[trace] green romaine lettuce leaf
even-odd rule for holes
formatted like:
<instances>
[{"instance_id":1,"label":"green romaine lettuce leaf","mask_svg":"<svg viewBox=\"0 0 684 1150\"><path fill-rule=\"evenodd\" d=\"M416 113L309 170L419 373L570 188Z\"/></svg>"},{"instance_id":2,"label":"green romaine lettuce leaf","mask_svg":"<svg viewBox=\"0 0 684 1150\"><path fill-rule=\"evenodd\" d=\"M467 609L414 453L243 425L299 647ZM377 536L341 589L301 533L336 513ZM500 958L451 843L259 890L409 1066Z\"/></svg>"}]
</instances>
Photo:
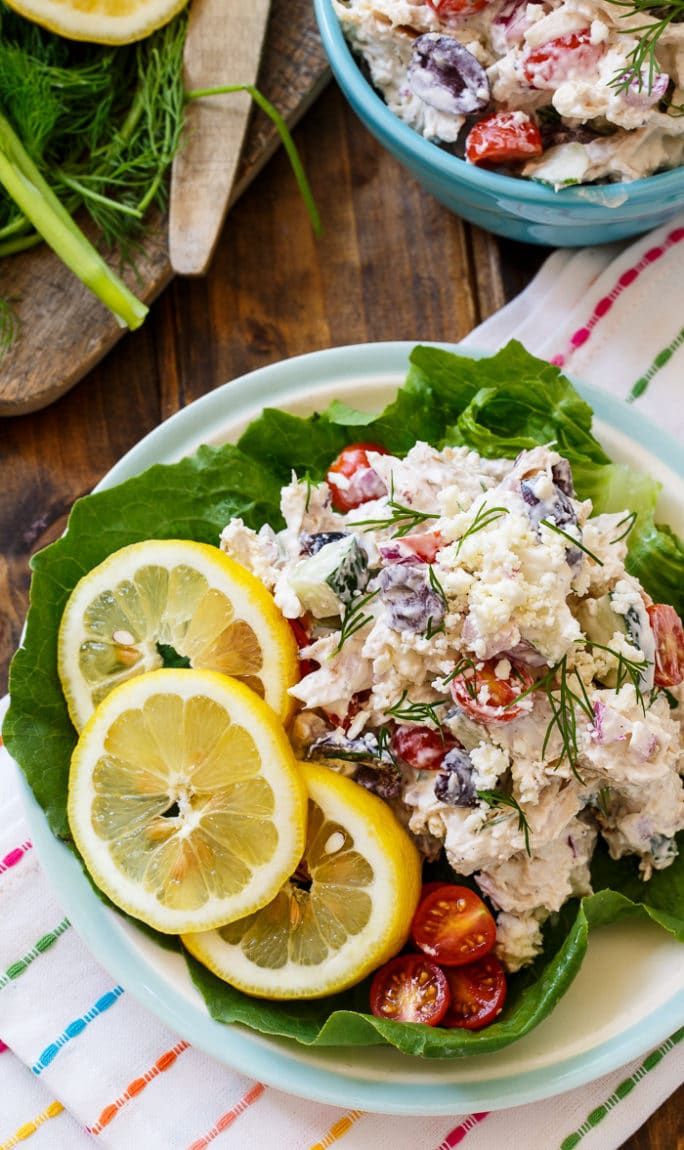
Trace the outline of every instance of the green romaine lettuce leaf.
<instances>
[{"instance_id":1,"label":"green romaine lettuce leaf","mask_svg":"<svg viewBox=\"0 0 684 1150\"><path fill-rule=\"evenodd\" d=\"M611 462L591 432L592 410L559 369L531 355L516 341L512 341L494 356L476 360L428 347L417 347L411 354L410 382L422 381L432 389L445 423L445 442L468 445L487 458L514 457L519 451L545 443L555 442L559 451L568 457L584 458L600 464Z\"/></svg>"},{"instance_id":2,"label":"green romaine lettuce leaf","mask_svg":"<svg viewBox=\"0 0 684 1150\"><path fill-rule=\"evenodd\" d=\"M499 1020L481 1031L447 1030L414 1023L398 1023L377 1018L368 1012L370 978L345 993L320 1000L302 1003L252 1000L229 986L187 955L192 980L202 994L213 1017L222 1022L240 1022L253 1026L256 1014L263 1032L291 1038L308 1045L374 1045L385 1041L405 1053L427 1057L457 1057L500 1049L526 1034L548 1015L574 978L586 951L589 924L585 910L576 904L565 907L562 919L549 926L544 953L533 966L510 979L507 1004Z\"/></svg>"},{"instance_id":3,"label":"green romaine lettuce leaf","mask_svg":"<svg viewBox=\"0 0 684 1150\"><path fill-rule=\"evenodd\" d=\"M305 419L274 409L265 409L260 417L250 424L238 442L239 449L261 465L267 467L281 485L288 483L293 470L301 477L307 475L316 480L323 478L330 463L350 440L344 429L315 414Z\"/></svg>"},{"instance_id":4,"label":"green romaine lettuce leaf","mask_svg":"<svg viewBox=\"0 0 684 1150\"><path fill-rule=\"evenodd\" d=\"M673 866L656 874L649 884L639 883L633 860L616 865L599 853L602 869L593 876L596 894L567 903L545 926L543 951L532 966L510 977L507 1004L498 1020L481 1031L451 1030L382 1020L368 1014L369 979L346 992L318 1001L294 1003L250 999L226 984L186 954L192 979L202 994L213 1018L223 1022L240 1022L268 1033L290 1038L307 1045L370 1045L385 1041L404 1053L430 1058L459 1057L498 1050L522 1037L547 1017L572 982L585 956L590 930L629 917L653 921L684 943L684 860L681 856ZM625 883L630 894L604 886L603 882ZM679 909L679 914L666 912L660 904Z\"/></svg>"},{"instance_id":5,"label":"green romaine lettuce leaf","mask_svg":"<svg viewBox=\"0 0 684 1150\"><path fill-rule=\"evenodd\" d=\"M66 806L69 761L76 739L63 699L56 667L57 631L66 600L80 577L117 548L148 538L188 538L215 543L225 522L238 515L255 528L266 522L280 527L280 488L294 470L318 480L344 445L363 437L401 455L419 438L435 444L466 443L489 456L514 455L523 447L554 440L571 460L579 495L593 499L598 510L636 510L639 514L630 542L630 566L654 597L683 609L684 548L669 528L656 528L652 515L659 485L624 466L611 463L591 433L591 410L561 373L512 342L493 358L476 360L423 346L413 350L407 382L383 413L369 416L336 402L327 412L306 419L268 410L245 431L238 446L202 447L196 455L173 465L158 465L112 489L86 497L74 505L64 537L34 557L31 599L24 645L14 658L10 677L11 705L2 731L9 750L20 765L56 835L70 843ZM589 928L626 916L648 917L677 937L684 938L684 851L672 866L643 884L632 860L613 863L603 851L594 857L594 895L568 905L546 925L544 952L531 967L511 978L508 1004L499 1020L483 1032L443 1031L414 1025L386 1023L367 1014L367 983L320 1002L265 1002L242 995L188 957L191 974L216 1019L242 1022L256 1029L316 1044L393 1044L405 1052L430 1057L460 1056L496 1049L522 1036L547 1016L576 974L585 952Z\"/></svg>"},{"instance_id":6,"label":"green romaine lettuce leaf","mask_svg":"<svg viewBox=\"0 0 684 1150\"><path fill-rule=\"evenodd\" d=\"M639 472L624 464L610 463L603 465L577 458L572 464L573 477L578 496L583 499L591 499L594 514L627 510L642 513L652 512L655 507L661 484L645 473Z\"/></svg>"},{"instance_id":7,"label":"green romaine lettuce leaf","mask_svg":"<svg viewBox=\"0 0 684 1150\"><path fill-rule=\"evenodd\" d=\"M668 526L656 525L652 513L638 517L635 527L630 536L627 563L628 570L637 577L656 602L672 604L680 617L684 619L684 542Z\"/></svg>"}]
</instances>

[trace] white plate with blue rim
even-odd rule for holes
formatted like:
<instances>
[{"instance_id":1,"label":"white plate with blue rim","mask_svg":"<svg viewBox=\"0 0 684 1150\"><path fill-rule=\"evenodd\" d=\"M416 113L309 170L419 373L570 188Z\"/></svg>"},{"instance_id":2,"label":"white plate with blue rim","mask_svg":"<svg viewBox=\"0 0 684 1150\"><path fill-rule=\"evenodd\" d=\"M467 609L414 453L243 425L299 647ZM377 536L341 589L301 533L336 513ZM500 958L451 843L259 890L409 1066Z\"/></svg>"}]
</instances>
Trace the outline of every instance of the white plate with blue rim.
<instances>
[{"instance_id":1,"label":"white plate with blue rim","mask_svg":"<svg viewBox=\"0 0 684 1150\"><path fill-rule=\"evenodd\" d=\"M593 930L581 972L549 1017L527 1036L498 1052L451 1060L409 1058L390 1047L310 1047L213 1020L191 980L182 957L161 947L98 899L74 855L52 835L43 812L25 786L27 811L35 846L67 914L97 959L128 991L179 1035L224 1063L267 1084L315 1100L370 1111L418 1116L500 1108L538 1100L586 1083L646 1052L684 1024L684 950L665 932L646 922L629 921ZM404 380L413 343L397 342L335 348L280 362L233 381L190 405L149 434L106 475L96 490L112 487L155 463L171 463L195 451L200 444L233 441L265 405L301 414L323 409L334 397L369 411L381 410ZM627 405L592 387L577 385L595 412L594 430L610 456L647 472L664 484L658 518L684 531L684 467L681 447Z\"/></svg>"}]
</instances>

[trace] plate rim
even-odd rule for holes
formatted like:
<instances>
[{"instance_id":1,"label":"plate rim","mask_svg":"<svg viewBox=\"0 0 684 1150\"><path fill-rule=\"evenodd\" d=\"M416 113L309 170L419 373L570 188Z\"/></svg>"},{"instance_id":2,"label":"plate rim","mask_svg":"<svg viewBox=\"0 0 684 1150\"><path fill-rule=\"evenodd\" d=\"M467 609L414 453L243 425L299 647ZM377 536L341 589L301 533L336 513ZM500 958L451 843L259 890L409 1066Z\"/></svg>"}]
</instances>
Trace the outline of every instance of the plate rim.
<instances>
[{"instance_id":1,"label":"plate rim","mask_svg":"<svg viewBox=\"0 0 684 1150\"><path fill-rule=\"evenodd\" d=\"M253 1037L245 1026L217 1022L172 987L127 942L114 914L96 897L75 856L55 838L21 771L18 771L27 814L39 859L76 929L97 960L137 999L173 1030L219 1061L274 1087L311 1100L378 1113L418 1116L441 1115L472 1109L496 1109L540 1100L582 1085L626 1063L665 1039L684 1019L684 988L658 1007L653 1013L593 1048L549 1066L462 1085L454 1082L395 1084L346 1075L294 1059L282 1045L268 1046L268 1036ZM181 425L186 438L221 419L235 422L235 408L259 407L259 399L284 403L286 398L305 398L309 383L334 383L346 376L360 380L405 375L409 352L420 340L344 345L281 360L227 382L182 409L147 434L112 467L93 490L106 490L153 463L179 458L171 447ZM597 418L610 424L658 458L676 474L684 478L681 446L665 432L611 394L582 383L575 384L591 405ZM423 341L423 345L443 348L478 359L485 353L453 343ZM355 1047L339 1047L353 1056Z\"/></svg>"}]
</instances>

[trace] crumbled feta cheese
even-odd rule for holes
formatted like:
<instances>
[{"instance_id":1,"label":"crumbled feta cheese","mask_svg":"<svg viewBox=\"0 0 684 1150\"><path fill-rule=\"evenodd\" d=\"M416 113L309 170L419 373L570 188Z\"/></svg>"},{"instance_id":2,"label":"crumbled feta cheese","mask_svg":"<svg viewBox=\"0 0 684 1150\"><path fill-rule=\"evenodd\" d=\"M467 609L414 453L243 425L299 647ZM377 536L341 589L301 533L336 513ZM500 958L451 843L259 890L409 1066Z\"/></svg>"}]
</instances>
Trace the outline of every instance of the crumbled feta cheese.
<instances>
[{"instance_id":1,"label":"crumbled feta cheese","mask_svg":"<svg viewBox=\"0 0 684 1150\"><path fill-rule=\"evenodd\" d=\"M259 578L269 590L273 588L279 573L279 548L271 527L265 526L257 533L244 525L241 518L232 519L223 530L220 537L220 549L241 564Z\"/></svg>"},{"instance_id":2,"label":"crumbled feta cheese","mask_svg":"<svg viewBox=\"0 0 684 1150\"><path fill-rule=\"evenodd\" d=\"M495 788L500 777L509 767L509 757L503 749L492 744L483 741L469 752L474 768L473 781L477 790L490 790Z\"/></svg>"}]
</instances>

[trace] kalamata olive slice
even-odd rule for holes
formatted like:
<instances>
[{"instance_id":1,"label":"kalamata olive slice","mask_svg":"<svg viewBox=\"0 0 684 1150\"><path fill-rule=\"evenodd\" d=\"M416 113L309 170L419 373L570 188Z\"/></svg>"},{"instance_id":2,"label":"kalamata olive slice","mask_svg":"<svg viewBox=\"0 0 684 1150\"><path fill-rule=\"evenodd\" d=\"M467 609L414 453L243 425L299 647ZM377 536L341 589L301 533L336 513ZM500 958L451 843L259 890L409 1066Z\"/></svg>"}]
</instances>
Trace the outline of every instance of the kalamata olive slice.
<instances>
[{"instance_id":1,"label":"kalamata olive slice","mask_svg":"<svg viewBox=\"0 0 684 1150\"><path fill-rule=\"evenodd\" d=\"M344 531L328 531L330 532L308 533L301 533L300 538L300 542L303 553L310 555L315 555L328 543L335 542L346 537L348 533Z\"/></svg>"},{"instance_id":2,"label":"kalamata olive slice","mask_svg":"<svg viewBox=\"0 0 684 1150\"><path fill-rule=\"evenodd\" d=\"M490 98L490 88L486 73L478 61L465 47L452 37L435 33L428 33L417 38L414 43L411 62L407 74L408 83L412 91L427 104L441 112L461 116L470 114L486 107Z\"/></svg>"},{"instance_id":3,"label":"kalamata olive slice","mask_svg":"<svg viewBox=\"0 0 684 1150\"><path fill-rule=\"evenodd\" d=\"M441 772L435 782L434 793L437 799L449 805L464 807L471 807L477 805L477 798L475 785L472 778L473 765L467 752L461 748L452 748L443 758L441 764Z\"/></svg>"},{"instance_id":4,"label":"kalamata olive slice","mask_svg":"<svg viewBox=\"0 0 684 1150\"><path fill-rule=\"evenodd\" d=\"M379 572L378 581L381 591L381 601L388 611L390 627L399 632L409 632L415 634L428 631L432 634L440 627L445 613L444 602L438 593L429 586L427 574L429 569L427 564L407 564L400 562L388 565Z\"/></svg>"}]
</instances>

